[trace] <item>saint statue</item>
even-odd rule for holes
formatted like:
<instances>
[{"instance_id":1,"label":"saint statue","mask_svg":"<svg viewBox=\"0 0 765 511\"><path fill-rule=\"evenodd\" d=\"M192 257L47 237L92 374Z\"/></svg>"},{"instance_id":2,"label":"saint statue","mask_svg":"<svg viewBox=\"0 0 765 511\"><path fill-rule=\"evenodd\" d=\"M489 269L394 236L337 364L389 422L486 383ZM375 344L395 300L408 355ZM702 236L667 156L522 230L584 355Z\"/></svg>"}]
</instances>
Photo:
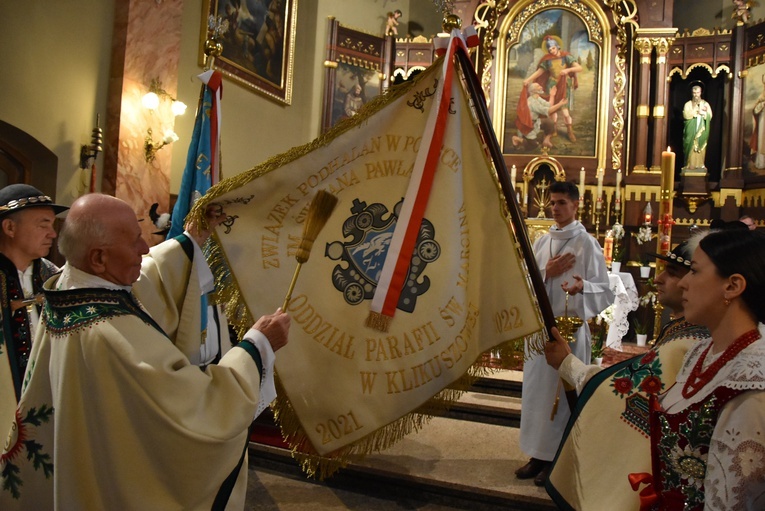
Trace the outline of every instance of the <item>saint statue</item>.
<instances>
[{"instance_id":1,"label":"saint statue","mask_svg":"<svg viewBox=\"0 0 765 511\"><path fill-rule=\"evenodd\" d=\"M683 110L684 125L683 142L685 164L683 168L688 170L701 169L706 170L705 163L705 157L712 115L712 109L708 102L701 98L702 90L702 82L694 82L691 88L692 98L685 103Z\"/></svg>"}]
</instances>

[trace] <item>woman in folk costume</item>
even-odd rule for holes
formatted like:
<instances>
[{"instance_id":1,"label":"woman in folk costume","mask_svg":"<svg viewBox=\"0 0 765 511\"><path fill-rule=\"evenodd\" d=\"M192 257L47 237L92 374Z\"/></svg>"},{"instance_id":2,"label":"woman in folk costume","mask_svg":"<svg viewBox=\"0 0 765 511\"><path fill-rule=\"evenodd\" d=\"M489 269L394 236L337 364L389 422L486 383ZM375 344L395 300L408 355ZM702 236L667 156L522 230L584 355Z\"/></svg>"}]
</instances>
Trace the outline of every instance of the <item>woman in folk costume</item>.
<instances>
[{"instance_id":1,"label":"woman in folk costume","mask_svg":"<svg viewBox=\"0 0 765 511\"><path fill-rule=\"evenodd\" d=\"M681 282L687 320L708 327L712 337L697 344L687 354L674 386L651 401L650 414L653 474L631 474L633 488L648 483L639 493L645 509L690 510L736 509L765 510L765 369L765 324L765 302L762 298L765 293L765 234L755 231L732 230L712 233L703 238L694 254L689 274Z\"/></svg>"}]
</instances>

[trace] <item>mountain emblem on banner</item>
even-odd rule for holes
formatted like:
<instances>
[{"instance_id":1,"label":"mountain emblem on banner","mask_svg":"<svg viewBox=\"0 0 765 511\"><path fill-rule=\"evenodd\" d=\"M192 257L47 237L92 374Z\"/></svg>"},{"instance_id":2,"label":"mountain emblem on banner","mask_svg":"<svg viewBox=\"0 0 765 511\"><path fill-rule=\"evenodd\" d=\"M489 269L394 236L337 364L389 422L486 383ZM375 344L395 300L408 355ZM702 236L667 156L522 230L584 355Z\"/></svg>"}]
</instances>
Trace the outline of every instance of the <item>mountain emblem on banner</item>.
<instances>
[{"instance_id":1,"label":"mountain emblem on banner","mask_svg":"<svg viewBox=\"0 0 765 511\"><path fill-rule=\"evenodd\" d=\"M356 199L351 210L353 215L347 218L343 224L343 235L351 240L345 242L335 241L326 245L325 256L333 260L342 260L346 266L336 265L332 272L332 280L336 289L342 292L346 302L354 306L373 297L403 200L399 201L390 215L385 205L378 203L369 205ZM412 312L415 308L417 297L425 293L430 287L430 279L423 274L428 264L434 262L440 255L441 247L435 239L435 229L429 220L423 219L419 232L415 249L411 256L406 285L402 291L398 304L398 309L407 312Z\"/></svg>"},{"instance_id":2,"label":"mountain emblem on banner","mask_svg":"<svg viewBox=\"0 0 765 511\"><path fill-rule=\"evenodd\" d=\"M283 437L306 473L324 478L350 460L385 449L423 427L434 414L454 403L475 378L490 371L482 363L485 352L501 353L508 361L540 350L547 337L544 325L554 323L509 174L495 137L481 90L461 34L455 30L447 41L447 52L413 80L392 88L312 142L277 155L251 169L220 182L195 204L190 216L203 222L205 208L212 203L221 205L232 221L216 228L209 242L208 260L216 276L216 302L224 305L229 323L244 333L255 319L284 305L291 318L289 343L276 354L277 398L271 405ZM304 262L299 261L304 227L309 226L311 204L319 191L337 198L333 211L311 242L314 254Z\"/></svg>"}]
</instances>

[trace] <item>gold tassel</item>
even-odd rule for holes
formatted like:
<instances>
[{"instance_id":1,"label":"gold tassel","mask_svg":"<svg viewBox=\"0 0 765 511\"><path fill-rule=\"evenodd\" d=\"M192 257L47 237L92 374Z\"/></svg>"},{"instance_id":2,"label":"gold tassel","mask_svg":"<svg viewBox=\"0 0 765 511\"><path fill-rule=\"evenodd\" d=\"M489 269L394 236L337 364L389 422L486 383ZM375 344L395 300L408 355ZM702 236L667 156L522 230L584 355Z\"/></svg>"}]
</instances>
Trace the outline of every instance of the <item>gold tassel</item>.
<instances>
[{"instance_id":1,"label":"gold tassel","mask_svg":"<svg viewBox=\"0 0 765 511\"><path fill-rule=\"evenodd\" d=\"M337 197L330 193L323 190L319 190L310 204L303 230L302 239L296 254L296 259L298 263L289 288L283 304L282 310L286 311L301 268L304 263L308 261L313 243L331 215L338 201Z\"/></svg>"}]
</instances>

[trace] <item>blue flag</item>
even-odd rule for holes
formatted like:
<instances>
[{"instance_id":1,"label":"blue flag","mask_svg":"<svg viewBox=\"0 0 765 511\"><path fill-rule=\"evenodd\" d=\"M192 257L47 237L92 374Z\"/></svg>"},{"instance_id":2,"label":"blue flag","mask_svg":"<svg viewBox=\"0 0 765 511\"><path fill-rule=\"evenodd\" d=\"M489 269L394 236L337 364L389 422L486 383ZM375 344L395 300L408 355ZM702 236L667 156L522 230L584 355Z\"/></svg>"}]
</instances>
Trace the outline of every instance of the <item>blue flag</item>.
<instances>
[{"instance_id":1,"label":"blue flag","mask_svg":"<svg viewBox=\"0 0 765 511\"><path fill-rule=\"evenodd\" d=\"M213 173L212 169L213 147L217 145L212 138L211 114L213 110L214 93L211 87L205 84L203 88L197 111L192 137L187 156L185 167L177 200L173 209L171 220L171 227L167 236L168 240L183 233L185 220L194 202L204 195L212 185Z\"/></svg>"}]
</instances>

